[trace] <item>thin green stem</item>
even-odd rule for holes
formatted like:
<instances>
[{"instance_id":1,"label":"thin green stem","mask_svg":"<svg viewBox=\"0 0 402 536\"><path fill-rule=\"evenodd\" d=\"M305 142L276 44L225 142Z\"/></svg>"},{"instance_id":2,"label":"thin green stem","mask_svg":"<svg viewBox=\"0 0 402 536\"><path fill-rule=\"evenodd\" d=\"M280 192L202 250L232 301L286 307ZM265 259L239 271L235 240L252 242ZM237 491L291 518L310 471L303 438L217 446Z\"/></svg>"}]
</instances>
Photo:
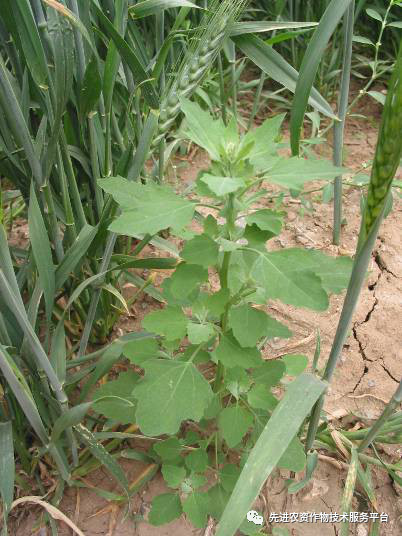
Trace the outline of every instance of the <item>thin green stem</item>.
<instances>
[{"instance_id":1,"label":"thin green stem","mask_svg":"<svg viewBox=\"0 0 402 536\"><path fill-rule=\"evenodd\" d=\"M343 146L345 123L348 104L352 55L354 20L354 12L355 2L353 0L350 4L348 9L344 17L344 38L343 67L340 90L338 108L338 116L340 120L334 123L334 140L333 157L334 165L339 167L343 165ZM342 214L342 176L337 176L334 182L334 214L333 237L333 244L339 245L340 241Z\"/></svg>"}]
</instances>

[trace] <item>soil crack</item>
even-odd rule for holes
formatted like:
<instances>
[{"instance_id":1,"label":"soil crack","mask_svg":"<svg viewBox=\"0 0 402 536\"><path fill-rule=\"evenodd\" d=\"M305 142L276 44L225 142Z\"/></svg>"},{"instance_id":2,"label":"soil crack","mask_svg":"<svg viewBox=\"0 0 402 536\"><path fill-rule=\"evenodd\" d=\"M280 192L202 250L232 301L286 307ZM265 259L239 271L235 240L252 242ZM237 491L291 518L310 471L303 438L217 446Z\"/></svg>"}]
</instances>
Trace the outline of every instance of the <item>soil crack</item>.
<instances>
[{"instance_id":1,"label":"soil crack","mask_svg":"<svg viewBox=\"0 0 402 536\"><path fill-rule=\"evenodd\" d=\"M399 381L396 377L395 378L386 366L382 357L381 359L380 357L379 362L381 366L390 378L397 383L399 383L400 379Z\"/></svg>"}]
</instances>

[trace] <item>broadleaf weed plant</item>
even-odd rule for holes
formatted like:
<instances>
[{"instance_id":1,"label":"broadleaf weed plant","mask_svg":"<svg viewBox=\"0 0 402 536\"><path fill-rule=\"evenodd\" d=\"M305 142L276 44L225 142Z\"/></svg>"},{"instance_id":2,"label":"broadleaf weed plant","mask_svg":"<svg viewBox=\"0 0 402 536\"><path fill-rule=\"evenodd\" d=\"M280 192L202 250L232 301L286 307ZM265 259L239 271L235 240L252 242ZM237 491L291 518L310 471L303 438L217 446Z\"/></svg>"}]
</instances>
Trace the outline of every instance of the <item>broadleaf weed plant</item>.
<instances>
[{"instance_id":1,"label":"broadleaf weed plant","mask_svg":"<svg viewBox=\"0 0 402 536\"><path fill-rule=\"evenodd\" d=\"M246 486L248 495L241 498L240 513L254 500L259 480L266 478L275 465L265 464L261 451L270 452L278 466L295 472L304 469L306 458L300 438L305 434L303 422L326 385L306 370L308 359L302 355L286 355L279 359L269 359L268 341L276 337L287 339L292 336L289 328L267 313L263 307L273 301L324 312L329 304L329 294L341 292L348 284L352 261L346 257L333 258L319 251L293 248L274 251L269 241L281 233L284 215L282 211L255 207L269 194L265 185L271 183L285 189L302 190L306 181L319 178L331 181L340 171L327 161L280 157L276 151L283 115L266 120L261 126L242 135L234 119L226 126L186 98L180 98L180 105L186 117L181 134L206 150L211 159L211 167L198 175L191 198L178 195L168 186L149 181L144 184L132 183L119 176L98 181L101 188L112 195L122 211L109 227L112 232L136 237L145 233L152 235L169 228L171 235L183 241L175 271L161 284L166 307L146 315L142 323L145 330L156 334L157 338L126 344L122 352L144 375L134 375L132 398L136 401L135 421L144 437L155 439L147 454L161 466L162 475L170 491L153 499L149 522L161 526L185 513L196 528L206 527L208 515L219 519L244 465L250 464L250 479L255 476L254 484ZM243 523L242 530L249 531L248 522L234 516L231 521L233 532Z\"/></svg>"}]
</instances>

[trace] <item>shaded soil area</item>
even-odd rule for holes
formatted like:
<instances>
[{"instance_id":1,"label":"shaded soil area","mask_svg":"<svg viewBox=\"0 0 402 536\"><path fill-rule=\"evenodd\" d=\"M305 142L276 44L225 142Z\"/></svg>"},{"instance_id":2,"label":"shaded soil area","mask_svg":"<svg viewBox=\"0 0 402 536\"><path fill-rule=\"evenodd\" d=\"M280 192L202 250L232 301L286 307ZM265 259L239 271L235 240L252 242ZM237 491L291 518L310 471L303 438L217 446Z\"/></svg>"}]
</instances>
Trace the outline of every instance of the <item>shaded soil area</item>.
<instances>
[{"instance_id":1,"label":"shaded soil area","mask_svg":"<svg viewBox=\"0 0 402 536\"><path fill-rule=\"evenodd\" d=\"M334 380L329 390L325 408L333 428L363 423L367 425L380 414L395 390L402 375L400 339L402 300L402 240L401 225L402 199L395 197L393 210L382 226L371 263L370 270ZM134 496L130 511L124 506L115 506L88 489L67 489L59 508L77 524L86 536L169 536L213 536L214 524L202 530L194 529L184 517L163 527L152 527L146 521L152 497L167 490L158 472L139 494ZM319 192L310 196L314 209L311 213L305 210L298 199L285 198L284 208L287 212L285 231L272 242L275 249L292 246L314 248L333 255L354 255L360 223L360 190L353 187L346 187L344 193L344 219L340 247L332 246L332 204L323 204ZM277 472L268 480L254 507L268 520L272 512L340 512L340 504L348 467L344 461L322 456L313 480L307 488L295 495L288 495L284 489L284 480L291 475L285 471ZM330 309L322 314L273 303L265 309L287 325L293 332L292 339L271 341L264 350L265 359L273 359L289 353L304 353L312 360L315 351L317 328L321 336L320 370L324 367L331 347L343 301L344 294L331 297ZM362 103L359 113L370 115L369 120L351 118L348 124L345 145L346 166L359 171L374 154L379 118L379 108L371 102ZM401 534L402 492L381 468L372 471L379 512L388 513L389 521L381 525L380 533L389 536ZM324 523L279 524L270 526L286 527L292 536L337 536L340 524ZM208 162L201 152L193 152L190 160L174 162L177 181L184 186L194 180L200 168L208 166ZM14 535L47 534L39 528L41 513L36 507L19 508L20 519L14 526ZM115 333L139 330L141 319L151 308L160 306L148 298L142 302L137 302L130 318L122 319ZM115 483L103 468L87 476L87 485L121 493ZM140 462L124 460L123 464L130 482L135 481L147 467ZM379 453L385 460L401 460L402 445L385 446ZM369 512L369 506L358 488L353 505L356 511ZM351 525L351 535L368 536L368 524ZM317 148L325 156L330 156L330 143ZM71 530L60 524L60 536L71 534Z\"/></svg>"}]
</instances>

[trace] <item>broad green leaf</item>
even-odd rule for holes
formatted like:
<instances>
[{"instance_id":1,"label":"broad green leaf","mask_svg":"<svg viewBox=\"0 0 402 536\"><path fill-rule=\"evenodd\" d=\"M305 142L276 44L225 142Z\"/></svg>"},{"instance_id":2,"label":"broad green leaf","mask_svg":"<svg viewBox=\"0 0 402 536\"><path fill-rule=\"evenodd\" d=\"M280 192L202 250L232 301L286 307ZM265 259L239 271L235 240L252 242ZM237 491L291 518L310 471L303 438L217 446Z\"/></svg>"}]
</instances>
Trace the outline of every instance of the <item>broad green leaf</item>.
<instances>
[{"instance_id":1,"label":"broad green leaf","mask_svg":"<svg viewBox=\"0 0 402 536\"><path fill-rule=\"evenodd\" d=\"M275 235L279 235L282 229L283 221L283 213L267 209L263 209L252 213L247 216L246 220L249 225L255 224L258 228L264 231L269 231Z\"/></svg>"},{"instance_id":2,"label":"broad green leaf","mask_svg":"<svg viewBox=\"0 0 402 536\"><path fill-rule=\"evenodd\" d=\"M247 304L246 304L230 309L228 326L232 329L233 334L242 347L253 347L265 334L267 323L267 315L262 311L254 308Z\"/></svg>"},{"instance_id":3,"label":"broad green leaf","mask_svg":"<svg viewBox=\"0 0 402 536\"><path fill-rule=\"evenodd\" d=\"M372 18L382 23L383 21L383 20L380 14L375 10L371 8L367 8L366 11L367 15L368 15Z\"/></svg>"},{"instance_id":4,"label":"broad green leaf","mask_svg":"<svg viewBox=\"0 0 402 536\"><path fill-rule=\"evenodd\" d=\"M179 441L176 437L172 437L166 440L158 442L153 447L155 451L164 461L173 460L177 458L180 453L182 449L181 443Z\"/></svg>"},{"instance_id":5,"label":"broad green leaf","mask_svg":"<svg viewBox=\"0 0 402 536\"><path fill-rule=\"evenodd\" d=\"M347 172L346 168L335 167L331 162L322 159L317 160L293 157L291 158L278 158L272 161L271 166L267 160L268 169L265 170L266 178L267 182L272 182L286 188L297 191L301 191L306 183L313 180L329 180L334 178Z\"/></svg>"},{"instance_id":6,"label":"broad green leaf","mask_svg":"<svg viewBox=\"0 0 402 536\"><path fill-rule=\"evenodd\" d=\"M230 332L222 336L219 344L213 353L214 357L226 367L230 368L235 367L247 368L258 367L262 362L260 352L255 348L242 348Z\"/></svg>"},{"instance_id":7,"label":"broad green leaf","mask_svg":"<svg viewBox=\"0 0 402 536\"><path fill-rule=\"evenodd\" d=\"M261 383L254 386L247 394L247 400L250 406L257 409L261 409L269 411L273 411L277 404L277 400L266 385Z\"/></svg>"},{"instance_id":8,"label":"broad green leaf","mask_svg":"<svg viewBox=\"0 0 402 536\"><path fill-rule=\"evenodd\" d=\"M47 318L49 322L52 315L54 305L55 287L55 271L53 263L52 254L47 231L38 202L33 181L31 183L29 208L28 213L29 235L33 254L39 275L39 279L43 289L46 307Z\"/></svg>"},{"instance_id":9,"label":"broad green leaf","mask_svg":"<svg viewBox=\"0 0 402 536\"><path fill-rule=\"evenodd\" d=\"M247 410L237 404L236 406L226 407L220 414L218 420L218 426L220 431L228 446L232 448L238 445L249 429L252 425L253 421L253 417Z\"/></svg>"},{"instance_id":10,"label":"broad green leaf","mask_svg":"<svg viewBox=\"0 0 402 536\"><path fill-rule=\"evenodd\" d=\"M182 422L187 419L199 421L212 398L212 391L208 382L191 362L181 362L170 360L152 360L144 363L145 375L143 379L134 389L134 395L138 400L136 415L136 421L143 433L150 436L157 436L163 434L173 434L177 432Z\"/></svg>"},{"instance_id":11,"label":"broad green leaf","mask_svg":"<svg viewBox=\"0 0 402 536\"><path fill-rule=\"evenodd\" d=\"M304 256L299 259L305 267L313 270L321 279L324 289L329 293L339 294L348 286L353 266L353 261L351 258L344 256L333 257L317 250L305 251Z\"/></svg>"},{"instance_id":12,"label":"broad green leaf","mask_svg":"<svg viewBox=\"0 0 402 536\"><path fill-rule=\"evenodd\" d=\"M278 467L284 469L291 471L298 472L303 470L306 464L306 456L304 448L299 438L296 436L291 442L285 452L282 456L278 463Z\"/></svg>"},{"instance_id":13,"label":"broad green leaf","mask_svg":"<svg viewBox=\"0 0 402 536\"><path fill-rule=\"evenodd\" d=\"M225 464L219 473L219 476L222 486L227 492L231 493L235 486L238 478L241 472L240 468L233 464Z\"/></svg>"},{"instance_id":14,"label":"broad green leaf","mask_svg":"<svg viewBox=\"0 0 402 536\"><path fill-rule=\"evenodd\" d=\"M184 479L186 475L186 470L184 467L180 467L176 465L162 464L161 470L163 477L167 485L171 488L179 488Z\"/></svg>"},{"instance_id":15,"label":"broad green leaf","mask_svg":"<svg viewBox=\"0 0 402 536\"><path fill-rule=\"evenodd\" d=\"M204 342L208 342L215 334L214 328L212 324L200 324L193 322L189 322L187 326L188 339L191 343L196 345L200 344Z\"/></svg>"},{"instance_id":16,"label":"broad green leaf","mask_svg":"<svg viewBox=\"0 0 402 536\"><path fill-rule=\"evenodd\" d=\"M208 512L212 517L218 520L220 519L222 515L231 494L224 489L222 485L217 484L208 490L209 503Z\"/></svg>"},{"instance_id":17,"label":"broad green leaf","mask_svg":"<svg viewBox=\"0 0 402 536\"><path fill-rule=\"evenodd\" d=\"M243 179L239 178L231 177L226 177L211 175L206 173L199 179L207 185L210 191L218 197L224 196L230 193L233 193L240 189L244 187L244 183Z\"/></svg>"},{"instance_id":18,"label":"broad green leaf","mask_svg":"<svg viewBox=\"0 0 402 536\"><path fill-rule=\"evenodd\" d=\"M238 367L229 368L225 371L224 384L227 390L238 400L240 396L248 391L251 382L248 374L244 368Z\"/></svg>"},{"instance_id":19,"label":"broad green leaf","mask_svg":"<svg viewBox=\"0 0 402 536\"><path fill-rule=\"evenodd\" d=\"M271 118L266 119L261 125L254 129L247 132L242 141L242 145L243 147L252 142L253 144L248 157L252 162L260 158L265 158L269 155L276 155L277 144L279 140L280 130L286 114L279 114Z\"/></svg>"},{"instance_id":20,"label":"broad green leaf","mask_svg":"<svg viewBox=\"0 0 402 536\"><path fill-rule=\"evenodd\" d=\"M201 473L205 472L208 466L208 454L204 449L200 448L192 451L185 457L185 464L188 469L193 472Z\"/></svg>"},{"instance_id":21,"label":"broad green leaf","mask_svg":"<svg viewBox=\"0 0 402 536\"><path fill-rule=\"evenodd\" d=\"M12 504L14 492L15 467L14 452L12 426L11 421L0 422L0 495L3 502L3 506L4 510L3 514L5 520Z\"/></svg>"},{"instance_id":22,"label":"broad green leaf","mask_svg":"<svg viewBox=\"0 0 402 536\"><path fill-rule=\"evenodd\" d=\"M372 46L376 46L375 45L370 39L363 36L355 35L353 37L353 41L356 42L363 44L367 44Z\"/></svg>"},{"instance_id":23,"label":"broad green leaf","mask_svg":"<svg viewBox=\"0 0 402 536\"><path fill-rule=\"evenodd\" d=\"M192 306L194 314L198 312L203 315L205 311L209 311L213 316L218 317L224 312L226 305L230 298L230 291L227 289L221 289L217 292L212 294L200 293L198 297L196 302Z\"/></svg>"},{"instance_id":24,"label":"broad green leaf","mask_svg":"<svg viewBox=\"0 0 402 536\"><path fill-rule=\"evenodd\" d=\"M282 361L286 364L286 374L292 376L297 376L301 374L305 370L308 365L308 358L304 355L290 354L282 357Z\"/></svg>"},{"instance_id":25,"label":"broad green leaf","mask_svg":"<svg viewBox=\"0 0 402 536\"><path fill-rule=\"evenodd\" d=\"M208 270L199 265L194 264L194 265L183 263L181 263L176 269L170 279L171 281L169 289L173 297L180 299L187 298L194 290L198 289L201 284L205 283L208 279Z\"/></svg>"},{"instance_id":26,"label":"broad green leaf","mask_svg":"<svg viewBox=\"0 0 402 536\"><path fill-rule=\"evenodd\" d=\"M187 493L185 494L190 493L199 488L204 486L207 482L207 480L206 476L202 474L192 473L183 481L182 486L182 492Z\"/></svg>"},{"instance_id":27,"label":"broad green leaf","mask_svg":"<svg viewBox=\"0 0 402 536\"><path fill-rule=\"evenodd\" d=\"M377 91L368 91L367 93L378 102L383 105L385 104L386 99L386 95ZM353 178L356 179L356 177Z\"/></svg>"},{"instance_id":28,"label":"broad green leaf","mask_svg":"<svg viewBox=\"0 0 402 536\"><path fill-rule=\"evenodd\" d=\"M158 357L159 347L158 342L154 339L149 338L135 341L131 341L124 345L123 350L123 355L127 358L134 364L141 366L144 361L154 358Z\"/></svg>"},{"instance_id":29,"label":"broad green leaf","mask_svg":"<svg viewBox=\"0 0 402 536\"><path fill-rule=\"evenodd\" d=\"M182 507L178 494L166 493L154 497L151 504L151 510L149 514L149 522L151 525L158 526L168 523L180 517L182 513Z\"/></svg>"},{"instance_id":30,"label":"broad green leaf","mask_svg":"<svg viewBox=\"0 0 402 536\"><path fill-rule=\"evenodd\" d=\"M92 397L94 404L93 408L96 412L100 413L106 417L122 424L133 424L135 420L136 401L132 395L133 389L139 379L139 375L132 371L128 371L119 374L118 378L102 385L95 390ZM98 400L104 397L110 397L103 400Z\"/></svg>"},{"instance_id":31,"label":"broad green leaf","mask_svg":"<svg viewBox=\"0 0 402 536\"><path fill-rule=\"evenodd\" d=\"M352 0L332 0L323 15L318 26L310 40L304 55L296 88L292 106L290 127L291 131L291 146L293 155L299 155L300 135L301 129L309 98L319 65L329 41L342 17Z\"/></svg>"},{"instance_id":32,"label":"broad green leaf","mask_svg":"<svg viewBox=\"0 0 402 536\"><path fill-rule=\"evenodd\" d=\"M187 327L187 318L179 307L169 306L161 310L152 312L145 316L142 323L145 329L149 331L165 337L169 341L173 341L177 339L181 339L185 336Z\"/></svg>"},{"instance_id":33,"label":"broad green leaf","mask_svg":"<svg viewBox=\"0 0 402 536\"><path fill-rule=\"evenodd\" d=\"M195 527L200 529L205 527L207 522L209 499L207 493L197 492L193 492L184 500L182 504L183 510L191 522Z\"/></svg>"},{"instance_id":34,"label":"broad green leaf","mask_svg":"<svg viewBox=\"0 0 402 536\"><path fill-rule=\"evenodd\" d=\"M259 493L262 486L285 452L314 404L325 390L326 384L322 382L312 375L305 374L298 377L289 387L281 401L276 408L256 443L249 456L219 523L215 536L233 536L245 518L247 513Z\"/></svg>"},{"instance_id":35,"label":"broad green leaf","mask_svg":"<svg viewBox=\"0 0 402 536\"><path fill-rule=\"evenodd\" d=\"M233 334L242 347L254 347L260 338L265 337L271 338L278 337L287 338L291 336L291 332L283 325L262 311L247 304L245 304L231 309L229 315L229 326L232 330Z\"/></svg>"},{"instance_id":36,"label":"broad green leaf","mask_svg":"<svg viewBox=\"0 0 402 536\"><path fill-rule=\"evenodd\" d=\"M214 120L209 113L205 111L197 104L185 98L180 98L181 109L186 118L186 134L192 141L206 150L210 155L213 160L219 160L220 156L219 152L219 148L224 137L225 131L225 127L222 120Z\"/></svg>"},{"instance_id":37,"label":"broad green leaf","mask_svg":"<svg viewBox=\"0 0 402 536\"><path fill-rule=\"evenodd\" d=\"M197 264L207 268L216 264L218 260L219 245L206 234L201 234L186 243L181 253L181 257L189 264Z\"/></svg>"},{"instance_id":38,"label":"broad green leaf","mask_svg":"<svg viewBox=\"0 0 402 536\"><path fill-rule=\"evenodd\" d=\"M253 369L252 376L253 380L258 384L262 384L267 387L271 387L277 385L286 372L286 365L280 360L270 360L263 363L258 367Z\"/></svg>"},{"instance_id":39,"label":"broad green leaf","mask_svg":"<svg viewBox=\"0 0 402 536\"><path fill-rule=\"evenodd\" d=\"M259 253L258 257L251 269L251 275L265 291L267 298L280 300L286 304L309 308L315 310L326 310L328 306L328 297L323 287L321 279L313 270L306 268L303 262L305 257L310 252L299 249L289 249L268 253Z\"/></svg>"},{"instance_id":40,"label":"broad green leaf","mask_svg":"<svg viewBox=\"0 0 402 536\"><path fill-rule=\"evenodd\" d=\"M271 78L281 84L294 93L298 79L299 73L277 52L258 37L251 35L237 36L232 38L241 51L248 57ZM330 105L315 88L312 88L309 100L309 104L325 115L335 120L336 118Z\"/></svg>"},{"instance_id":41,"label":"broad green leaf","mask_svg":"<svg viewBox=\"0 0 402 536\"><path fill-rule=\"evenodd\" d=\"M110 226L110 230L120 234L135 236L147 234L153 235L164 229L171 227L175 229L182 229L192 220L195 205L177 195L167 186L158 185L152 182L145 185L129 181L119 177L99 180L99 185L121 205L122 213Z\"/></svg>"},{"instance_id":42,"label":"broad green leaf","mask_svg":"<svg viewBox=\"0 0 402 536\"><path fill-rule=\"evenodd\" d=\"M162 10L171 8L180 7L186 6L192 8L198 8L200 7L188 0L143 0L130 7L130 14L135 18L141 18L146 17L151 15L155 15L159 14Z\"/></svg>"}]
</instances>

